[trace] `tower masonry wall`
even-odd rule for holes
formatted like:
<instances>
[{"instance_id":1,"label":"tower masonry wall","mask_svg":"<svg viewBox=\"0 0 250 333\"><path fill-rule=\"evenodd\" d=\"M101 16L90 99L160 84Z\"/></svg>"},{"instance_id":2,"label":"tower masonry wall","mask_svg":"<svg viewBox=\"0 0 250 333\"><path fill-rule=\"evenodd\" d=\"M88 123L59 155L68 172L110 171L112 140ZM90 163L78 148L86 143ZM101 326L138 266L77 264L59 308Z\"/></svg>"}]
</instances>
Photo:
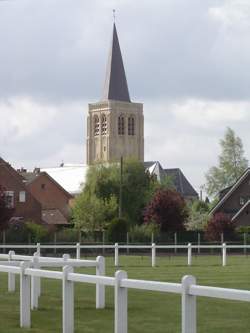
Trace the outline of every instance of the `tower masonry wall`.
<instances>
[{"instance_id":1,"label":"tower masonry wall","mask_svg":"<svg viewBox=\"0 0 250 333\"><path fill-rule=\"evenodd\" d=\"M89 104L89 108L87 126L87 162L89 165L100 162L113 162L119 160L121 156L124 158L133 158L142 161L144 160L144 128L143 107L143 103L136 103L116 101L109 101ZM119 117L124 118L123 134L119 133L118 126L119 128L118 121ZM129 133L129 118L134 118L133 134ZM106 118L106 130L103 134L103 125L102 120L104 115ZM99 125L95 124L96 119L99 119Z\"/></svg>"}]
</instances>

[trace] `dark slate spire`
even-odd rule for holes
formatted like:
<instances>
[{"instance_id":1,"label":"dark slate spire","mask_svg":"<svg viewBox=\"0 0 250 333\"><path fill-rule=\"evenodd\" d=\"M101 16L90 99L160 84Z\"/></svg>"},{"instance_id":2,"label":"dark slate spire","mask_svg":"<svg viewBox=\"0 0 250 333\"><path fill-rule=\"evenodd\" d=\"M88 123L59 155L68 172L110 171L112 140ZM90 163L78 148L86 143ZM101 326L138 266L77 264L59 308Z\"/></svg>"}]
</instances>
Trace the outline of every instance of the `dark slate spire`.
<instances>
[{"instance_id":1,"label":"dark slate spire","mask_svg":"<svg viewBox=\"0 0 250 333\"><path fill-rule=\"evenodd\" d=\"M104 89L102 100L114 100L121 101L130 102L130 99L124 67L117 33L115 24L114 22L113 31L113 35L110 53L109 55L106 74Z\"/></svg>"}]
</instances>

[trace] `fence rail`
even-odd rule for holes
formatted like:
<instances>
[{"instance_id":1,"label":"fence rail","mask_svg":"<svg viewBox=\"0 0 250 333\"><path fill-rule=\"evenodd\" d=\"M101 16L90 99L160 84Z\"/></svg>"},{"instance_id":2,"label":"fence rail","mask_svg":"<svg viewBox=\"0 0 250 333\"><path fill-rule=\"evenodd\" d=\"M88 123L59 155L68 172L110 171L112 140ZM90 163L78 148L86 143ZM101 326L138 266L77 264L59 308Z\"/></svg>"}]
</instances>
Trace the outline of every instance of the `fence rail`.
<instances>
[{"instance_id":1,"label":"fence rail","mask_svg":"<svg viewBox=\"0 0 250 333\"><path fill-rule=\"evenodd\" d=\"M67 250L71 249L76 251L76 259L71 260L79 260L81 257L81 250L87 249L91 250L102 250L103 254L105 249L109 249L113 250L114 254L114 263L115 267L119 267L119 250L127 250L127 252L132 249L137 250L147 250L150 255L151 252L151 263L152 267L156 267L157 250L174 250L174 254L179 250L187 250L187 263L190 267L192 264L192 256L193 250L197 250L198 255L201 249L214 250L221 250L222 258L222 265L226 267L227 255L227 250L231 250L235 249L242 250L245 255L248 248L250 250L250 245L240 245L228 244L224 243L220 245L194 245L190 243L183 245L158 245L154 243L145 245L123 245L116 243L112 245L83 245L79 243L72 245L47 245L38 243L33 245L0 245L0 249L34 249L40 255L42 250L50 249L54 250L59 249ZM11 259L22 260L26 260L28 256L20 255L16 255ZM46 256L46 262L51 261L51 263L59 258L56 257L52 258ZM0 259L4 259L8 258L8 254L0 254ZM92 266L93 262L89 261L89 266ZM75 262L75 266L77 266L77 262ZM86 263L87 266L87 260Z\"/></svg>"}]
</instances>

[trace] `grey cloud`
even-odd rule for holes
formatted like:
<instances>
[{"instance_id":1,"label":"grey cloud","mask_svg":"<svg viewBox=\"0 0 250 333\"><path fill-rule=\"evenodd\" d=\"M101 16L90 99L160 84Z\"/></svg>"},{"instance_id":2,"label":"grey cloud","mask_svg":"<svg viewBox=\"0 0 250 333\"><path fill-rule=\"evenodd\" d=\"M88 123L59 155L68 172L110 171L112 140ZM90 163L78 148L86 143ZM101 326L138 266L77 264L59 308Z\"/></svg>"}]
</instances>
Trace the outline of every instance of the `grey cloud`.
<instances>
[{"instance_id":1,"label":"grey cloud","mask_svg":"<svg viewBox=\"0 0 250 333\"><path fill-rule=\"evenodd\" d=\"M29 95L49 101L61 102L66 100L85 99L95 100L100 98L104 76L107 56L111 35L112 16L111 9L118 6L117 23L131 95L134 99L155 98L163 97L168 98L191 97L222 99L248 99L250 78L246 70L250 63L250 47L244 43L241 52L236 52L238 43L227 43L221 31L221 23L209 16L209 9L214 6L223 5L223 1L174 0L170 1L117 1L43 0L20 0L9 2L2 2L0 10L0 38L1 42L0 64L0 96Z\"/></svg>"}]
</instances>

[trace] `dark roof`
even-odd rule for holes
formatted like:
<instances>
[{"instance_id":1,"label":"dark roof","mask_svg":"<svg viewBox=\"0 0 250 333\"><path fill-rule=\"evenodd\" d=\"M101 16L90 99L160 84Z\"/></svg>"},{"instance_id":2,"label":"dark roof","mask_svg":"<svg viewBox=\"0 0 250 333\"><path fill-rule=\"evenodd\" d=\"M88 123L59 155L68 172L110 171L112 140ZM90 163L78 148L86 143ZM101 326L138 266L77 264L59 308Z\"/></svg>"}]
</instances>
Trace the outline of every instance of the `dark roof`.
<instances>
[{"instance_id":1,"label":"dark roof","mask_svg":"<svg viewBox=\"0 0 250 333\"><path fill-rule=\"evenodd\" d=\"M109 55L108 60L106 75L102 100L106 101L107 100L112 100L130 102L130 98L128 88L125 71L122 58L118 37L115 24L114 23L113 30L113 35L111 47Z\"/></svg>"},{"instance_id":2,"label":"dark roof","mask_svg":"<svg viewBox=\"0 0 250 333\"><path fill-rule=\"evenodd\" d=\"M178 192L184 197L198 197L198 193L194 190L193 186L192 186L179 168L173 168L171 169L164 169L166 176L171 177L173 181L175 187L177 191Z\"/></svg>"},{"instance_id":3,"label":"dark roof","mask_svg":"<svg viewBox=\"0 0 250 333\"><path fill-rule=\"evenodd\" d=\"M148 161L144 162L144 164L145 169L146 169L152 174L156 175L158 181L163 181L166 176L171 178L173 182L173 185L178 193L179 193L184 197L197 197L198 199L198 193L197 193L179 168L167 169L163 169L159 161Z\"/></svg>"},{"instance_id":4,"label":"dark roof","mask_svg":"<svg viewBox=\"0 0 250 333\"><path fill-rule=\"evenodd\" d=\"M51 225L64 225L68 224L68 222L61 212L57 209L51 209L47 210L42 210L42 219L46 224Z\"/></svg>"},{"instance_id":5,"label":"dark roof","mask_svg":"<svg viewBox=\"0 0 250 333\"><path fill-rule=\"evenodd\" d=\"M250 168L247 168L244 172L238 179L235 183L235 184L231 186L227 192L225 194L210 211L209 214L214 214L217 210L217 209L221 207L221 206L234 192L239 186L246 178L249 174L250 172Z\"/></svg>"},{"instance_id":6,"label":"dark roof","mask_svg":"<svg viewBox=\"0 0 250 333\"><path fill-rule=\"evenodd\" d=\"M150 173L156 175L158 181L163 181L166 175L165 176L165 172L161 165L159 161L147 161L149 162L144 162L144 167L150 171Z\"/></svg>"}]
</instances>

